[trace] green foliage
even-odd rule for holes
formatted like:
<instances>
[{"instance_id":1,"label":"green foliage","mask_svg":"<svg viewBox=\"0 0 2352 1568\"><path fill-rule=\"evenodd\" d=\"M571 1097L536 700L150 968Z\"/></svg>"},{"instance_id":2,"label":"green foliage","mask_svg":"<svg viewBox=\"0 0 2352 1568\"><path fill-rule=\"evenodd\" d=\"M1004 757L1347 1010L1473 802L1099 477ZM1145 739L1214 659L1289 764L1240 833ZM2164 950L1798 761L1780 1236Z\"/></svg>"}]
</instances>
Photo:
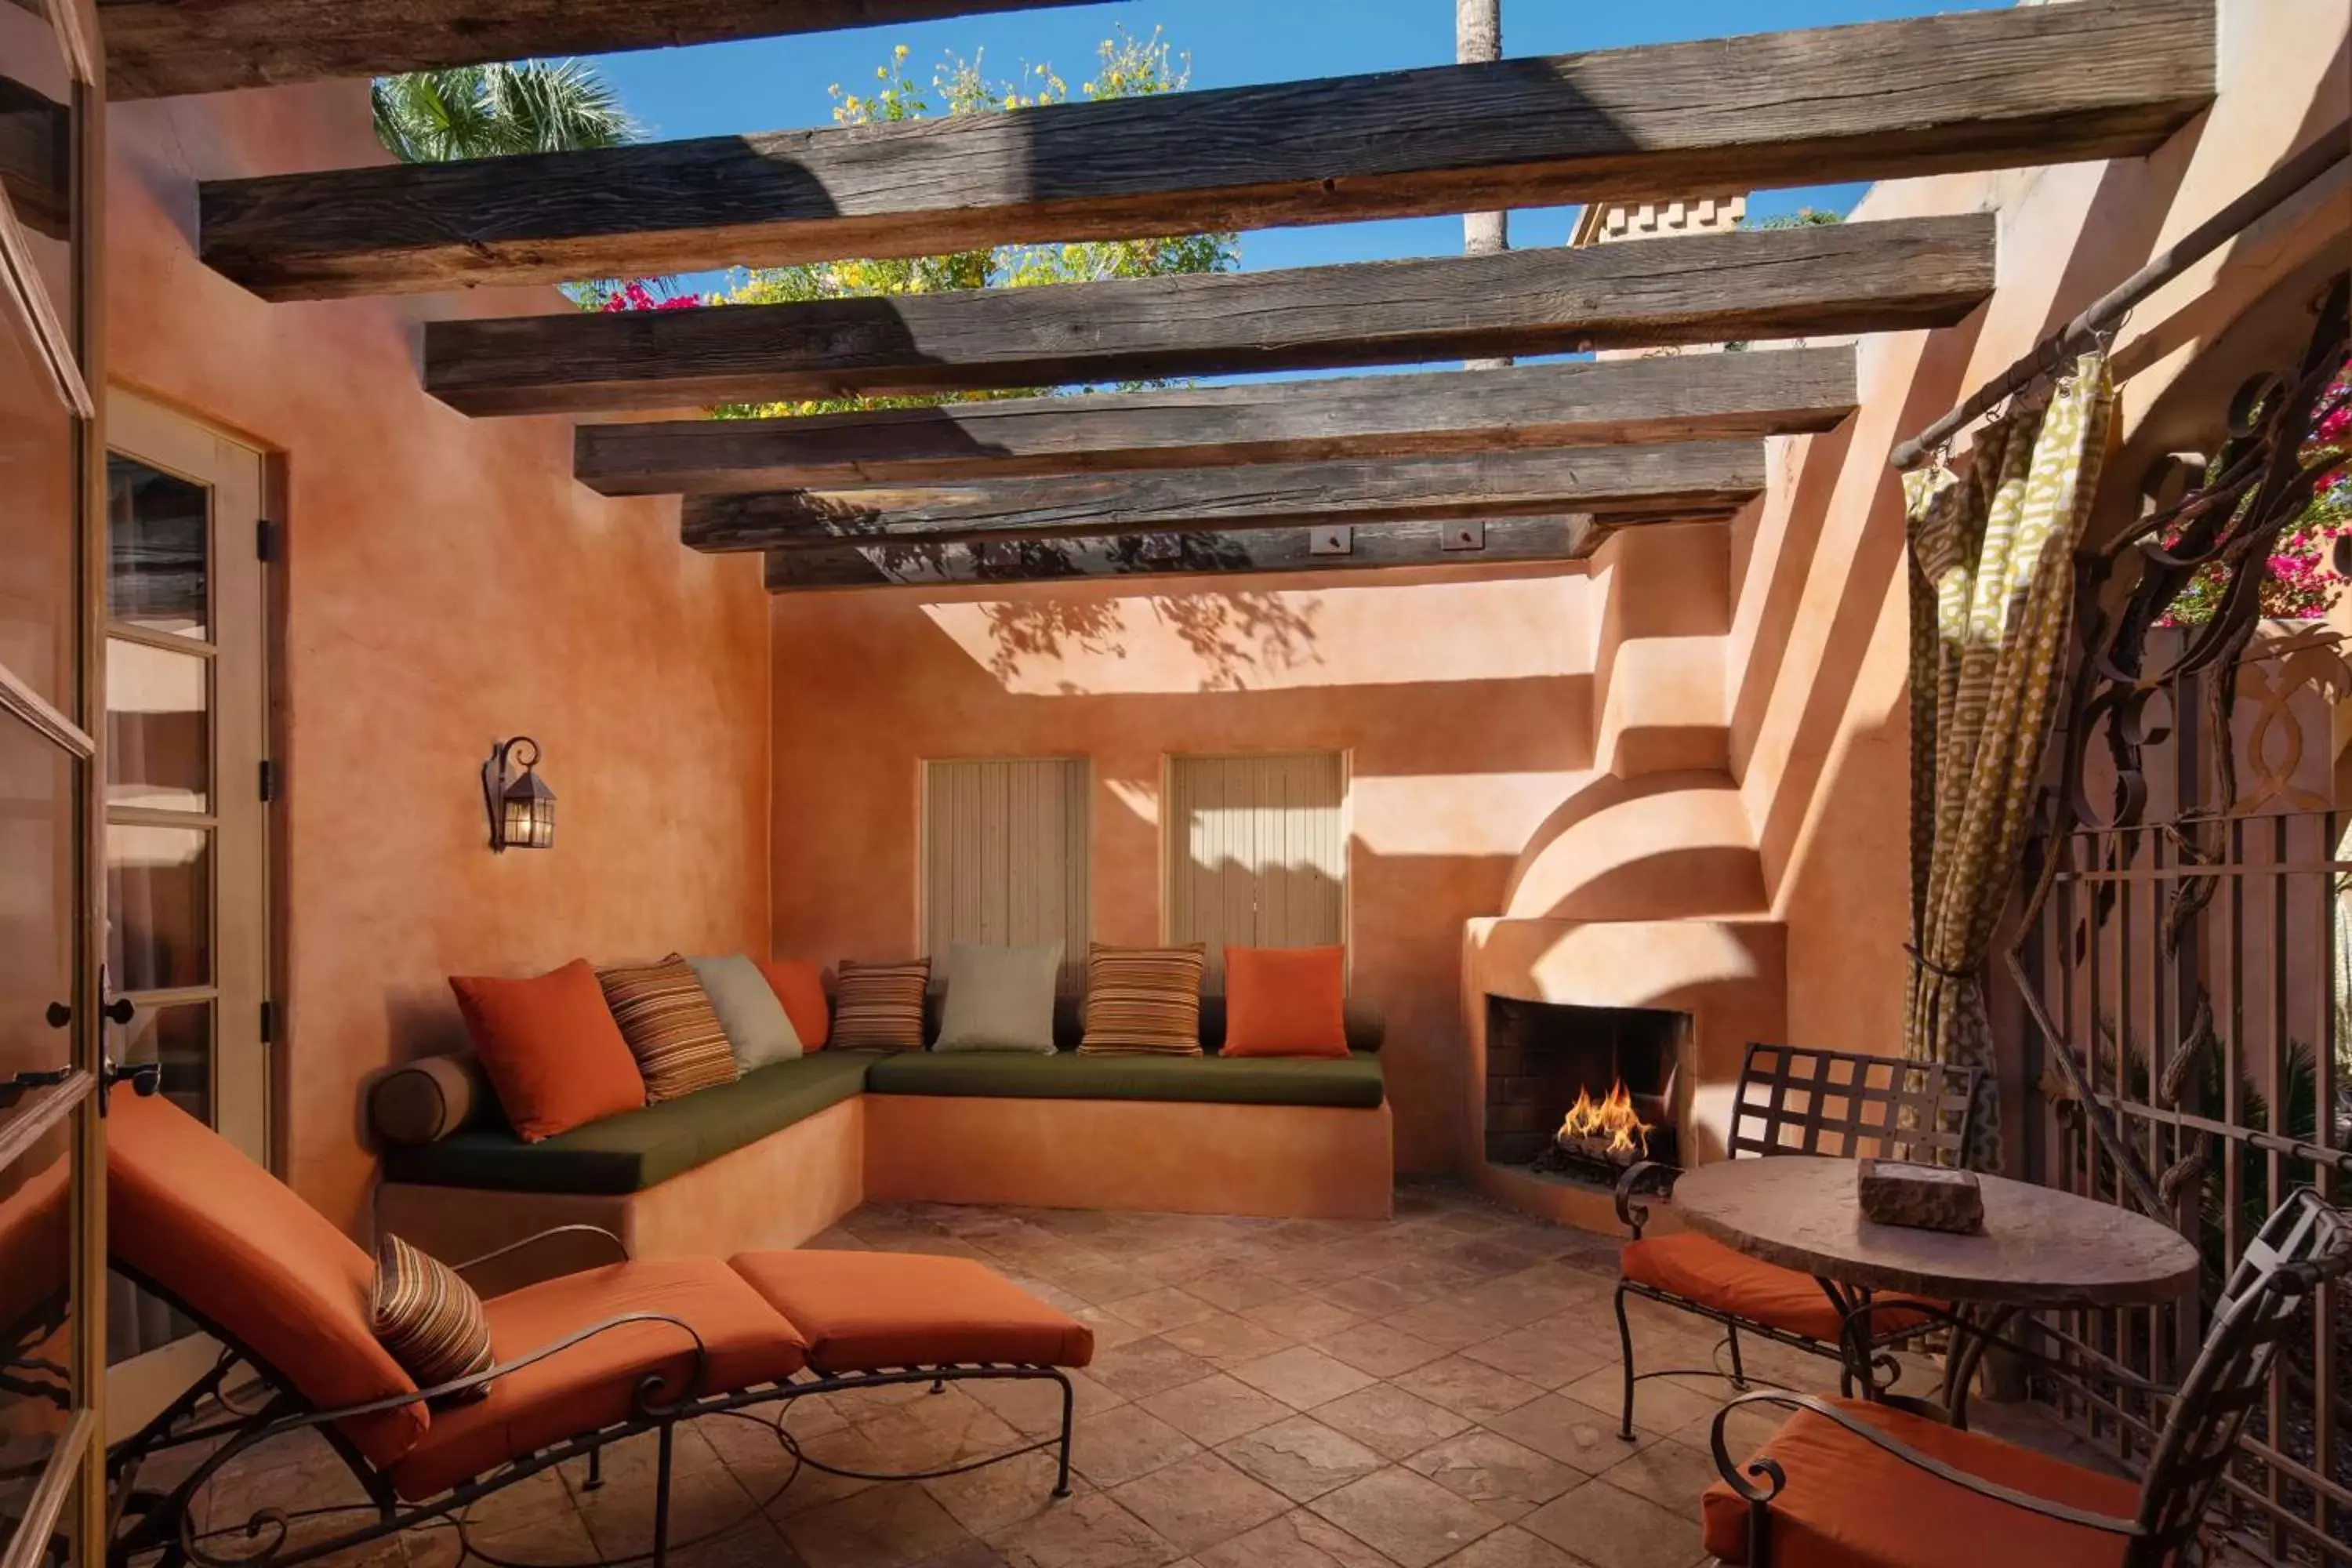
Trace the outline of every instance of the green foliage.
<instances>
[{"instance_id":1,"label":"green foliage","mask_svg":"<svg viewBox=\"0 0 2352 1568\"><path fill-rule=\"evenodd\" d=\"M1840 225L1844 221L1843 216L1834 212L1805 206L1793 213L1776 216L1764 219L1753 226L1757 229L1769 230Z\"/></svg>"},{"instance_id":2,"label":"green foliage","mask_svg":"<svg viewBox=\"0 0 2352 1568\"><path fill-rule=\"evenodd\" d=\"M639 138L642 130L622 109L614 90L593 67L581 60L532 60L414 72L374 80L371 90L378 138L396 157L406 163L448 162L539 152L570 151L614 145Z\"/></svg>"},{"instance_id":3,"label":"green foliage","mask_svg":"<svg viewBox=\"0 0 2352 1568\"><path fill-rule=\"evenodd\" d=\"M859 258L748 269L735 275L712 304L795 302L849 297L893 296L989 288L1023 288L1071 282L1225 271L1238 265L1238 240L1234 234L1199 234L1117 240L1003 246L917 258ZM876 72L876 90L860 96L832 88L835 121L845 126L891 123L947 115L1013 112L1072 100L1071 88L1050 66L1027 66L1012 80L991 80L980 57L942 62L925 87L908 74L906 47L900 46ZM1174 56L1158 30L1143 40L1123 31L1098 46L1097 72L1076 89L1078 100L1099 101L1181 90L1189 78L1189 60ZM854 397L721 407L720 416L751 416L927 405L945 401L1024 395L1010 391L943 396Z\"/></svg>"}]
</instances>

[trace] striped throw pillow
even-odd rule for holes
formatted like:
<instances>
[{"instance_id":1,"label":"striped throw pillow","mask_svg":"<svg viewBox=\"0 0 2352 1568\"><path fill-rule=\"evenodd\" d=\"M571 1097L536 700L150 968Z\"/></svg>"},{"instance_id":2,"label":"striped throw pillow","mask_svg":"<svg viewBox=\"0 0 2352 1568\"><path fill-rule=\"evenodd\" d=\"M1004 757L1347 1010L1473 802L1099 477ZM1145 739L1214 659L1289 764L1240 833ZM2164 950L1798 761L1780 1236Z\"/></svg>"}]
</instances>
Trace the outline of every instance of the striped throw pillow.
<instances>
[{"instance_id":1,"label":"striped throw pillow","mask_svg":"<svg viewBox=\"0 0 2352 1568\"><path fill-rule=\"evenodd\" d=\"M737 1076L732 1050L721 1024L689 963L674 953L657 964L602 970L597 973L607 1003L645 1080L648 1102L661 1102L733 1081Z\"/></svg>"},{"instance_id":2,"label":"striped throw pillow","mask_svg":"<svg viewBox=\"0 0 2352 1568\"><path fill-rule=\"evenodd\" d=\"M925 995L929 972L929 958L896 963L843 963L839 969L835 998L830 1045L840 1047L898 1050L922 1050Z\"/></svg>"},{"instance_id":3,"label":"striped throw pillow","mask_svg":"<svg viewBox=\"0 0 2352 1568\"><path fill-rule=\"evenodd\" d=\"M1168 948L1121 948L1095 944L1090 951L1081 1054L1201 1056L1200 1015L1204 948L1199 944Z\"/></svg>"},{"instance_id":4,"label":"striped throw pillow","mask_svg":"<svg viewBox=\"0 0 2352 1568\"><path fill-rule=\"evenodd\" d=\"M454 1270L389 1233L379 1245L371 1303L372 1330L376 1340L422 1389L491 1370L495 1363L486 1312L478 1295ZM445 1397L446 1403L464 1403L486 1397L491 1384L486 1383Z\"/></svg>"}]
</instances>

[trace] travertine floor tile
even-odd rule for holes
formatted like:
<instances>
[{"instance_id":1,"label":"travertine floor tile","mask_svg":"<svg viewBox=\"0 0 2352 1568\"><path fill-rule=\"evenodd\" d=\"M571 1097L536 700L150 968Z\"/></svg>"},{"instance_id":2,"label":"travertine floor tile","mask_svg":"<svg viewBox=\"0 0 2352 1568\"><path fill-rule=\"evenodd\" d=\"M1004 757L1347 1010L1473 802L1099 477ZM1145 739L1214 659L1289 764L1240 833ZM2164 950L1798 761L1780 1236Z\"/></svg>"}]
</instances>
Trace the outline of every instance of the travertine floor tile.
<instances>
[{"instance_id":1,"label":"travertine floor tile","mask_svg":"<svg viewBox=\"0 0 2352 1568\"><path fill-rule=\"evenodd\" d=\"M1618 1463L1654 1437L1637 1427L1634 1442L1628 1443L1617 1436L1618 1417L1558 1394L1548 1394L1485 1423L1490 1429L1588 1474L1598 1474Z\"/></svg>"},{"instance_id":2,"label":"travertine floor tile","mask_svg":"<svg viewBox=\"0 0 2352 1568\"><path fill-rule=\"evenodd\" d=\"M1368 1386L1377 1380L1313 1348L1303 1344L1250 1362L1238 1363L1230 1369L1235 1377L1297 1409L1309 1409Z\"/></svg>"},{"instance_id":3,"label":"travertine floor tile","mask_svg":"<svg viewBox=\"0 0 2352 1568\"><path fill-rule=\"evenodd\" d=\"M1218 1451L1243 1470L1295 1501L1306 1502L1383 1467L1380 1454L1307 1415L1297 1415L1220 1446Z\"/></svg>"},{"instance_id":4,"label":"travertine floor tile","mask_svg":"<svg viewBox=\"0 0 2352 1568\"><path fill-rule=\"evenodd\" d=\"M1445 1350L1388 1324L1375 1321L1360 1323L1314 1340L1318 1347L1344 1363L1375 1377L1390 1378L1446 1356Z\"/></svg>"},{"instance_id":5,"label":"travertine floor tile","mask_svg":"<svg viewBox=\"0 0 2352 1568\"><path fill-rule=\"evenodd\" d=\"M1441 1568L1594 1568L1541 1539L1516 1527L1507 1527L1485 1537L1445 1562Z\"/></svg>"},{"instance_id":6,"label":"travertine floor tile","mask_svg":"<svg viewBox=\"0 0 2352 1568\"><path fill-rule=\"evenodd\" d=\"M780 1522L784 1538L809 1568L904 1568L949 1552L971 1537L933 1498L911 1482L886 1483L817 1509L788 1516Z\"/></svg>"},{"instance_id":7,"label":"travertine floor tile","mask_svg":"<svg viewBox=\"0 0 2352 1568\"><path fill-rule=\"evenodd\" d=\"M1458 1354L1408 1371L1392 1379L1398 1387L1475 1420L1487 1420L1529 1403L1545 1392L1538 1386Z\"/></svg>"},{"instance_id":8,"label":"travertine floor tile","mask_svg":"<svg viewBox=\"0 0 2352 1568\"><path fill-rule=\"evenodd\" d=\"M1201 1445L1139 1405L1129 1405L1079 1422L1073 1443L1073 1468L1097 1487L1110 1489L1201 1451Z\"/></svg>"},{"instance_id":9,"label":"travertine floor tile","mask_svg":"<svg viewBox=\"0 0 2352 1568\"><path fill-rule=\"evenodd\" d=\"M1184 1551L1195 1552L1244 1533L1289 1510L1289 1501L1214 1454L1202 1452L1112 1490L1115 1500L1164 1538Z\"/></svg>"},{"instance_id":10,"label":"travertine floor tile","mask_svg":"<svg viewBox=\"0 0 2352 1568\"><path fill-rule=\"evenodd\" d=\"M1224 1366L1265 1356L1290 1347L1292 1338L1239 1315L1221 1311L1195 1322L1170 1331L1162 1336L1169 1343L1213 1365Z\"/></svg>"},{"instance_id":11,"label":"travertine floor tile","mask_svg":"<svg viewBox=\"0 0 2352 1568\"><path fill-rule=\"evenodd\" d=\"M1212 1364L1155 1336L1097 1355L1088 1370L1088 1375L1125 1399L1139 1398L1203 1377L1216 1370Z\"/></svg>"},{"instance_id":12,"label":"travertine floor tile","mask_svg":"<svg viewBox=\"0 0 2352 1568\"><path fill-rule=\"evenodd\" d=\"M1706 1450L1680 1441L1669 1440L1652 1444L1602 1473L1601 1479L1621 1489L1638 1495L1671 1511L1696 1513L1701 1494L1718 1479L1712 1458Z\"/></svg>"},{"instance_id":13,"label":"travertine floor tile","mask_svg":"<svg viewBox=\"0 0 2352 1568\"><path fill-rule=\"evenodd\" d=\"M1325 1496L1308 1506L1317 1513L1406 1568L1428 1568L1499 1527L1502 1521L1424 1478L1402 1468L1389 1468Z\"/></svg>"},{"instance_id":14,"label":"travertine floor tile","mask_svg":"<svg viewBox=\"0 0 2352 1568\"><path fill-rule=\"evenodd\" d=\"M1522 1527L1563 1550L1604 1568L1688 1568L1706 1558L1700 1545L1697 1508L1673 1512L1601 1480L1592 1479L1521 1520Z\"/></svg>"},{"instance_id":15,"label":"travertine floor tile","mask_svg":"<svg viewBox=\"0 0 2352 1568\"><path fill-rule=\"evenodd\" d=\"M1202 1568L1394 1568L1390 1560L1311 1512L1297 1509L1243 1535L1203 1551L1197 1556Z\"/></svg>"},{"instance_id":16,"label":"travertine floor tile","mask_svg":"<svg viewBox=\"0 0 2352 1568\"><path fill-rule=\"evenodd\" d=\"M1429 1447L1405 1461L1407 1468L1435 1481L1459 1496L1478 1503L1498 1520L1514 1521L1585 1480L1584 1474L1489 1430L1474 1429Z\"/></svg>"},{"instance_id":17,"label":"travertine floor tile","mask_svg":"<svg viewBox=\"0 0 2352 1568\"><path fill-rule=\"evenodd\" d=\"M1291 1415L1290 1407L1226 1374L1220 1373L1144 1398L1138 1405L1202 1445L1213 1447Z\"/></svg>"},{"instance_id":18,"label":"travertine floor tile","mask_svg":"<svg viewBox=\"0 0 2352 1568\"><path fill-rule=\"evenodd\" d=\"M1363 1320L1363 1314L1319 1296L1299 1292L1241 1311L1241 1317L1298 1342L1315 1341Z\"/></svg>"},{"instance_id":19,"label":"travertine floor tile","mask_svg":"<svg viewBox=\"0 0 2352 1568\"><path fill-rule=\"evenodd\" d=\"M1377 1384L1316 1408L1315 1418L1367 1446L1391 1461L1399 1460L1472 1426L1469 1418L1412 1394L1391 1383Z\"/></svg>"},{"instance_id":20,"label":"travertine floor tile","mask_svg":"<svg viewBox=\"0 0 2352 1568\"><path fill-rule=\"evenodd\" d=\"M1104 1493L1089 1492L1033 1518L990 1534L986 1539L1010 1568L1155 1568L1184 1554Z\"/></svg>"},{"instance_id":21,"label":"travertine floor tile","mask_svg":"<svg viewBox=\"0 0 2352 1568\"><path fill-rule=\"evenodd\" d=\"M1175 1286L1164 1286L1103 1303L1109 1314L1132 1323L1149 1334L1160 1334L1215 1315L1219 1308Z\"/></svg>"}]
</instances>

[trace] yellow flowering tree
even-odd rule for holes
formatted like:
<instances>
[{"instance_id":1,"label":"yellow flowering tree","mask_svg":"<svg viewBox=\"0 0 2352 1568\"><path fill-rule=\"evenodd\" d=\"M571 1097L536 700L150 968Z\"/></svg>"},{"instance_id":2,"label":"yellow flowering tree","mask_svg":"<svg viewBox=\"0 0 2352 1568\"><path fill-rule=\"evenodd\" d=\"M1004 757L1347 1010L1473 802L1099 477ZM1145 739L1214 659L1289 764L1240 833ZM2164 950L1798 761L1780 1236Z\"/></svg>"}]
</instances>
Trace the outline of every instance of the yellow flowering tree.
<instances>
[{"instance_id":1,"label":"yellow flowering tree","mask_svg":"<svg viewBox=\"0 0 2352 1568\"><path fill-rule=\"evenodd\" d=\"M1228 233L1039 245L1010 245L925 257L849 259L740 270L708 303L769 303L1003 288L1231 270L1238 262L1238 237ZM866 96L831 89L835 123L863 125L922 119L941 112L951 115L1006 112L1073 100L1071 88L1048 66L1028 67L1009 82L990 79L979 57L943 62L925 89L908 74L908 49L900 45L877 71L877 89ZM1189 79L1189 58L1175 55L1158 30L1143 40L1123 31L1098 46L1097 70L1076 89L1079 100L1107 100L1181 90ZM889 397L853 397L721 407L720 416L761 416L911 405L1023 394L1004 392Z\"/></svg>"}]
</instances>

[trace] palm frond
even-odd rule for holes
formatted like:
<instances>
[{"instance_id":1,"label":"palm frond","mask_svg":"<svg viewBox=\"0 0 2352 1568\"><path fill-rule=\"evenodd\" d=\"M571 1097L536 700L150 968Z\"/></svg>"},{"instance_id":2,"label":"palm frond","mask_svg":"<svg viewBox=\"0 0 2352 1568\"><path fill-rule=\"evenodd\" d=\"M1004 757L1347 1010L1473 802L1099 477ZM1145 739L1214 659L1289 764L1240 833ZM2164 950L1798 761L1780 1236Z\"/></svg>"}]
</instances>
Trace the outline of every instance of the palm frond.
<instances>
[{"instance_id":1,"label":"palm frond","mask_svg":"<svg viewBox=\"0 0 2352 1568\"><path fill-rule=\"evenodd\" d=\"M643 130L621 107L617 93L593 66L583 60L534 60L430 70L376 79L372 91L375 128L382 143L403 162L449 162L537 152L570 151L614 145L639 138Z\"/></svg>"}]
</instances>

